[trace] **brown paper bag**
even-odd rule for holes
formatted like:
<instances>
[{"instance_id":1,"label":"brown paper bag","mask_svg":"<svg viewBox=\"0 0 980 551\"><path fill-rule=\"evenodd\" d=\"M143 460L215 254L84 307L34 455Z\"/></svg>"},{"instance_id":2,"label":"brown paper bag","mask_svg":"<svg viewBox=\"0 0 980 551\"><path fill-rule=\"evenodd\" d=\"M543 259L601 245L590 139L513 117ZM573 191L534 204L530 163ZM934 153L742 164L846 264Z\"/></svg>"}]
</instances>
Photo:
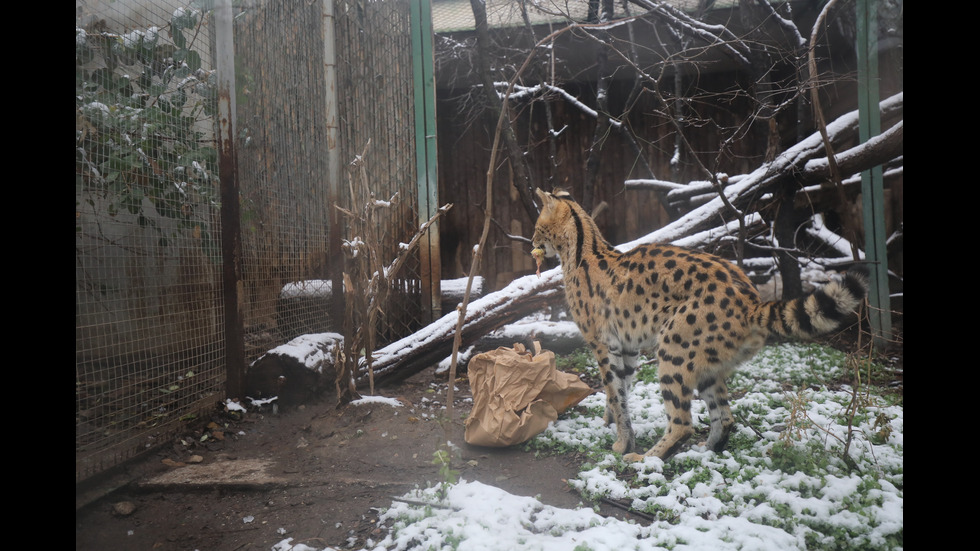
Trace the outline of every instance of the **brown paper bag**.
<instances>
[{"instance_id":1,"label":"brown paper bag","mask_svg":"<svg viewBox=\"0 0 980 551\"><path fill-rule=\"evenodd\" d=\"M535 342L536 354L529 352L519 343L512 348L503 347L477 355L469 361L467 370L474 401L472 410L465 422L464 438L467 443L481 446L500 447L523 443L541 432L566 409L573 406L594 391L574 374L560 372L556 369L554 352L540 350L540 344Z\"/></svg>"}]
</instances>

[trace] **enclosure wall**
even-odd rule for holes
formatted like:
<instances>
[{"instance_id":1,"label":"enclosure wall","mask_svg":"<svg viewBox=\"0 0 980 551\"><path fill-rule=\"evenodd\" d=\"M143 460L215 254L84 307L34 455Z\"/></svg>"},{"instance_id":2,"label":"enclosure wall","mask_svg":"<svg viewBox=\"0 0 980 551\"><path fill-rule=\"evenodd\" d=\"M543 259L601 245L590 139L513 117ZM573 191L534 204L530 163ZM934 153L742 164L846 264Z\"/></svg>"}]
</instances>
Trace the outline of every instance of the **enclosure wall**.
<instances>
[{"instance_id":1,"label":"enclosure wall","mask_svg":"<svg viewBox=\"0 0 980 551\"><path fill-rule=\"evenodd\" d=\"M205 19L175 3L160 1L142 6L123 3L78 6L76 30L76 482L165 442L187 422L213 409L222 396L225 374L216 154L213 131L214 94L212 84L211 31Z\"/></svg>"},{"instance_id":2,"label":"enclosure wall","mask_svg":"<svg viewBox=\"0 0 980 551\"><path fill-rule=\"evenodd\" d=\"M212 52L216 41L214 14L191 0L76 1L76 483L89 478L172 439L193 421L222 412L226 399L247 403L248 396L226 396L229 369L246 373L248 365L228 365L228 343L243 343L246 364L299 335L342 331L343 296L337 292L345 267L340 244L352 238L338 208L351 209L349 170L343 169L361 155L371 191L379 199L395 199L379 224L384 256L393 258L418 229L412 57L408 0L312 2L237 1L233 3L234 66L221 69L233 73L235 106L233 147L237 164L233 171L241 211L240 251L221 251L219 172L215 132L217 69ZM400 275L379 327L382 341L401 337L425 322L420 305L423 281L416 252ZM240 323L225 328L222 268L233 257L242 263L237 292Z\"/></svg>"}]
</instances>

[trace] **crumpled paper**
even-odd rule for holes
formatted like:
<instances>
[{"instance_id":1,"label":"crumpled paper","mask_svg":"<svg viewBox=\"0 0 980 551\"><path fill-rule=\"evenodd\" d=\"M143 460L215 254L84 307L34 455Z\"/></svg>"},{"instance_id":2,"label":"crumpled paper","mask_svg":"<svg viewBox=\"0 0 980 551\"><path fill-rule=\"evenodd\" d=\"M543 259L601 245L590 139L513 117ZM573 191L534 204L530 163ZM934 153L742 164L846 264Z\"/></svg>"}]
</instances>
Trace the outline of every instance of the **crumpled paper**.
<instances>
[{"instance_id":1,"label":"crumpled paper","mask_svg":"<svg viewBox=\"0 0 980 551\"><path fill-rule=\"evenodd\" d=\"M473 397L473 408L465 423L464 439L469 444L492 447L504 447L525 442L541 432L565 410L575 405L594 391L576 375L557 371L554 352L540 350L540 344L535 342L535 353L531 353L519 342L512 348L503 347L474 356L468 363L467 371Z\"/></svg>"}]
</instances>

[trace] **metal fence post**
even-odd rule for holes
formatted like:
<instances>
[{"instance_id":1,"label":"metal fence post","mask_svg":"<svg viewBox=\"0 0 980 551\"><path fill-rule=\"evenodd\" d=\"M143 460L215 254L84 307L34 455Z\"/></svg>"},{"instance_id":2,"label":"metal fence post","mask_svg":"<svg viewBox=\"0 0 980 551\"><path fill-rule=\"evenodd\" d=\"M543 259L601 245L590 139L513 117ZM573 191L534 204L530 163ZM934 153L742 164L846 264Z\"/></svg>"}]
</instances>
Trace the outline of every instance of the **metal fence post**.
<instances>
[{"instance_id":1,"label":"metal fence post","mask_svg":"<svg viewBox=\"0 0 980 551\"><path fill-rule=\"evenodd\" d=\"M342 181L337 72L336 15L336 8L334 0L322 0L322 28L323 50L327 155L326 195L328 223L327 261L328 265L327 275L332 283L332 291L330 303L330 312L332 320L341 320L344 314L343 271L344 266L342 248L342 225L341 216L336 207L339 203Z\"/></svg>"},{"instance_id":2,"label":"metal fence post","mask_svg":"<svg viewBox=\"0 0 980 551\"><path fill-rule=\"evenodd\" d=\"M411 3L411 31L413 62L415 121L415 132L419 225L423 224L436 214L438 207L437 153L435 103L435 85L433 60L431 0L418 0ZM438 221L430 227L420 246L420 257L423 322L430 323L441 316L441 265Z\"/></svg>"},{"instance_id":3,"label":"metal fence post","mask_svg":"<svg viewBox=\"0 0 980 551\"><path fill-rule=\"evenodd\" d=\"M221 240L223 264L223 298L227 380L226 393L228 398L241 398L244 391L245 356L244 349L244 331L239 302L239 287L242 271L239 190L236 178L237 160L234 139L236 102L233 24L231 0L217 0L215 4L215 45L218 86L218 108L217 131L218 140L221 208Z\"/></svg>"},{"instance_id":4,"label":"metal fence post","mask_svg":"<svg viewBox=\"0 0 980 551\"><path fill-rule=\"evenodd\" d=\"M870 319L873 343L876 349L882 348L891 336L890 300L888 286L888 267L884 213L883 173L880 165L862 173L863 220L865 231L865 251L870 267ZM880 133L880 124L878 58L878 25L876 0L857 0L857 42L859 110L859 135L862 144Z\"/></svg>"}]
</instances>

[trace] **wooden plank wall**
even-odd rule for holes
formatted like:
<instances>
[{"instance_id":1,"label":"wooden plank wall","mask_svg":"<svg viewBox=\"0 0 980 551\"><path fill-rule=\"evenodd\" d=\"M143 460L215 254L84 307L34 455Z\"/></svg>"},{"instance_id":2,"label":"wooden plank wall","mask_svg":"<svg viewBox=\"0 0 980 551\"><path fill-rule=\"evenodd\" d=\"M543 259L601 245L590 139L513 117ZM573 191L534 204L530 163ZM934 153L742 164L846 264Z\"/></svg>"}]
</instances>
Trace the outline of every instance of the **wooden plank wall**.
<instances>
[{"instance_id":1,"label":"wooden plank wall","mask_svg":"<svg viewBox=\"0 0 980 551\"><path fill-rule=\"evenodd\" d=\"M455 90L440 90L438 108L440 202L454 202L454 209L442 220L441 243L443 278L467 276L472 260L472 251L483 229L486 176L496 119L486 115L474 116ZM594 131L594 120L562 100L552 103L557 127L567 126L557 138L557 166L551 167L542 106L515 105L518 139L528 149L536 184L548 190L557 185L568 189L577 199L581 199L585 164ZM611 243L623 243L651 232L671 222L653 191L626 191L624 180L648 177L620 135L614 132L606 140L594 203L607 202L609 207L596 219L602 232ZM706 177L688 161L674 174L669 165L674 149L674 129L657 111L661 109L648 94L633 109L629 121L657 178L682 182ZM529 245L509 241L495 224L490 234L481 272L492 289L500 288L518 276L533 272ZM534 230L517 197L513 175L505 153L500 151L495 179L494 218L509 233L530 238ZM767 129L756 126L746 131L725 156L718 158L714 170L734 175L747 173L764 162ZM702 104L692 105L701 117L709 119L719 127L734 127L749 116L749 105L739 105L737 101L721 106ZM686 137L706 159L715 158L721 138L713 125L703 125ZM889 233L901 224L903 211L902 176L887 181ZM784 149L796 143L794 110L788 110L780 122ZM706 89L724 89L735 78L732 74L701 75L699 85ZM850 89L834 90L834 117L849 110ZM622 102L626 94L625 83L615 83L610 100ZM586 105L595 105L588 89L572 89Z\"/></svg>"},{"instance_id":2,"label":"wooden plank wall","mask_svg":"<svg viewBox=\"0 0 980 551\"><path fill-rule=\"evenodd\" d=\"M479 240L484 218L486 175L496 120L485 115L474 117L460 106L466 103L453 98L455 91L440 90L438 112L440 201L454 203L454 208L444 220L441 233L443 278L464 277L470 268L473 247ZM557 137L557 161L554 168L549 160L549 146L545 138L547 130L542 106L515 105L518 120L517 135L522 144L532 143L529 156L537 185L546 189L559 186L569 190L577 199L581 199L586 160L593 137L594 119L578 111L566 102L554 102L553 107L557 127L567 126ZM624 184L625 179L649 177L637 164L632 152L618 133L612 132L606 140L595 196L595 204L605 201L609 206L596 220L609 242L618 243L639 237L670 222L654 193L647 191L626 191ZM654 114L657 106L648 101L636 108L630 121L635 133L642 136L644 152L658 178L673 180L669 166L674 146L673 130L663 118ZM495 225L488 238L490 254L485 256L481 272L493 288L500 288L516 276L534 272L528 245L509 241ZM518 200L509 163L501 151L495 178L494 218L511 233L530 238L533 231L531 220ZM757 163L761 155L739 150L737 155L728 161L729 170L745 171ZM699 149L710 151L717 149L718 138L709 130L691 138ZM715 114L723 124L734 121L733 112ZM621 102L627 90L614 85L613 96ZM691 166L685 166L681 177L694 178L697 174ZM587 89L577 91L584 103L593 104Z\"/></svg>"}]
</instances>

